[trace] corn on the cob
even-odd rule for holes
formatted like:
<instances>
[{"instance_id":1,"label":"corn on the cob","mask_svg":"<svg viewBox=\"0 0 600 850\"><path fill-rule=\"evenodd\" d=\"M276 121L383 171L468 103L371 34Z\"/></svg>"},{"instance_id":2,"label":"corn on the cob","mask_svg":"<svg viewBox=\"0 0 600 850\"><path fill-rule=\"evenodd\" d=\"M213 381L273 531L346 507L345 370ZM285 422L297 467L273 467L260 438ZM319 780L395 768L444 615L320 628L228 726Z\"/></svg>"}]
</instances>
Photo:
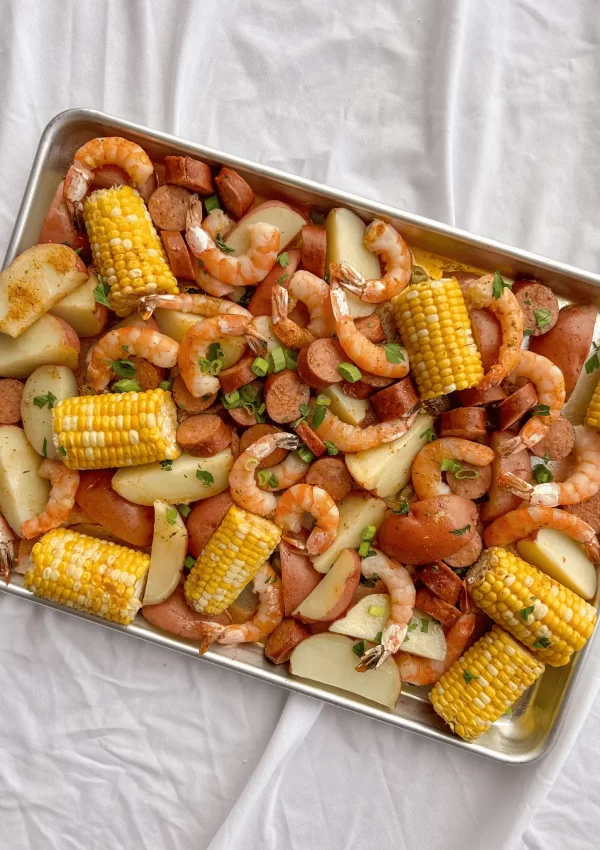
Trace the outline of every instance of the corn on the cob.
<instances>
[{"instance_id":1,"label":"corn on the cob","mask_svg":"<svg viewBox=\"0 0 600 850\"><path fill-rule=\"evenodd\" d=\"M114 622L128 624L133 620L141 605L141 596L144 582L150 563L150 557L145 553L63 528L58 528L47 533L34 545L31 554L32 567L24 574L24 586L36 595L76 609L85 611Z\"/></svg>"},{"instance_id":2,"label":"corn on the cob","mask_svg":"<svg viewBox=\"0 0 600 850\"><path fill-rule=\"evenodd\" d=\"M472 741L487 731L544 671L544 664L495 624L490 631L477 641L435 684L430 695L434 709L450 726L453 731L468 741Z\"/></svg>"},{"instance_id":3,"label":"corn on the cob","mask_svg":"<svg viewBox=\"0 0 600 850\"><path fill-rule=\"evenodd\" d=\"M177 458L181 454L176 439L177 419L175 406L170 392L159 389L142 392L130 392L76 397L63 400L53 408L53 422L54 440L60 458L71 469L97 469L130 466Z\"/></svg>"},{"instance_id":4,"label":"corn on the cob","mask_svg":"<svg viewBox=\"0 0 600 850\"><path fill-rule=\"evenodd\" d=\"M233 602L270 556L281 538L281 529L268 519L252 514L236 506L231 506L220 525L210 538L189 574L185 584L185 593L188 603L199 613L220 614Z\"/></svg>"},{"instance_id":5,"label":"corn on the cob","mask_svg":"<svg viewBox=\"0 0 600 850\"><path fill-rule=\"evenodd\" d=\"M483 377L484 373L480 354L474 341L468 312L460 286L455 279L426 280L410 285L399 295L392 299L396 322L403 344L407 350L421 399L429 399L477 385Z\"/></svg>"},{"instance_id":6,"label":"corn on the cob","mask_svg":"<svg viewBox=\"0 0 600 850\"><path fill-rule=\"evenodd\" d=\"M127 185L94 191L84 202L83 215L96 267L110 289L108 300L111 307L119 316L128 315L141 296L159 293L178 294L177 282L169 266L163 246L144 202L136 190Z\"/></svg>"},{"instance_id":7,"label":"corn on the cob","mask_svg":"<svg viewBox=\"0 0 600 850\"><path fill-rule=\"evenodd\" d=\"M600 429L600 382L596 387L586 412L584 423L587 427L594 429Z\"/></svg>"},{"instance_id":8,"label":"corn on the cob","mask_svg":"<svg viewBox=\"0 0 600 850\"><path fill-rule=\"evenodd\" d=\"M564 586L509 551L500 547L493 547L485 551L478 562L469 572L467 582L473 599L478 606L502 627L506 629L544 661L553 666L561 666L568 663L573 652L582 648L592 634L596 620L596 609Z\"/></svg>"}]
</instances>

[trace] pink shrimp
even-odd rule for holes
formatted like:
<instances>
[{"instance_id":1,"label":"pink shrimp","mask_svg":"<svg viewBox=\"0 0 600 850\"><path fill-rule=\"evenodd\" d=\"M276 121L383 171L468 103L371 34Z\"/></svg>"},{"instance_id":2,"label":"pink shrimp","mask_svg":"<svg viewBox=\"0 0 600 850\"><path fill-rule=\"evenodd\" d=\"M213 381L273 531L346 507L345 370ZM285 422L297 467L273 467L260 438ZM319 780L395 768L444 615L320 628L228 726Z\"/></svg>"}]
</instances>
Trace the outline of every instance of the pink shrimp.
<instances>
[{"instance_id":1,"label":"pink shrimp","mask_svg":"<svg viewBox=\"0 0 600 850\"><path fill-rule=\"evenodd\" d=\"M299 300L308 308L309 320L307 327L317 338L331 337L335 332L335 325L331 306L329 285L319 277L307 271L302 270L295 273L287 287L289 299L289 309L293 310Z\"/></svg>"},{"instance_id":2,"label":"pink shrimp","mask_svg":"<svg viewBox=\"0 0 600 850\"><path fill-rule=\"evenodd\" d=\"M441 438L429 443L421 449L414 459L412 466L412 484L418 498L423 499L451 493L450 487L442 481L442 465L444 460L463 461L474 466L482 467L491 464L494 459L494 451L488 447L465 439L457 438Z\"/></svg>"},{"instance_id":3,"label":"pink shrimp","mask_svg":"<svg viewBox=\"0 0 600 850\"><path fill-rule=\"evenodd\" d=\"M0 513L0 576L4 576L6 584L9 584L11 570L14 568L14 535L10 527L2 515Z\"/></svg>"},{"instance_id":4,"label":"pink shrimp","mask_svg":"<svg viewBox=\"0 0 600 850\"><path fill-rule=\"evenodd\" d=\"M163 368L171 368L176 364L179 348L178 343L169 337L147 327L130 326L113 329L103 336L93 349L87 373L88 382L95 391L100 392L105 389L114 376L111 362L136 356Z\"/></svg>"},{"instance_id":5,"label":"pink shrimp","mask_svg":"<svg viewBox=\"0 0 600 850\"><path fill-rule=\"evenodd\" d=\"M402 680L416 686L432 685L460 658L473 632L476 622L476 615L472 611L461 615L454 625L450 627L446 636L446 654L444 660L438 661L404 652L399 653L396 660L400 674Z\"/></svg>"},{"instance_id":6,"label":"pink shrimp","mask_svg":"<svg viewBox=\"0 0 600 850\"><path fill-rule=\"evenodd\" d=\"M217 208L212 210L203 220L201 226L214 242L219 235L224 240L235 224L222 210ZM196 281L206 293L212 296L218 297L229 296L234 292L235 287L220 281L212 275L202 266L199 274L196 274Z\"/></svg>"},{"instance_id":7,"label":"pink shrimp","mask_svg":"<svg viewBox=\"0 0 600 850\"><path fill-rule=\"evenodd\" d=\"M336 537L339 524L339 512L336 504L328 492L322 488L307 484L300 483L291 487L283 493L275 510L274 521L284 530L296 535L300 533L302 527L301 523L304 512L310 513L316 521L315 526L311 532L306 543L306 553L312 557L322 553L332 544Z\"/></svg>"},{"instance_id":8,"label":"pink shrimp","mask_svg":"<svg viewBox=\"0 0 600 850\"><path fill-rule=\"evenodd\" d=\"M406 636L409 623L413 613L416 595L414 583L407 569L378 550L374 550L376 554L362 559L361 572L367 578L379 577L384 583L390 596L391 612L381 637L381 642L364 653L356 670L362 672L380 667L390 656L398 652Z\"/></svg>"},{"instance_id":9,"label":"pink shrimp","mask_svg":"<svg viewBox=\"0 0 600 850\"><path fill-rule=\"evenodd\" d=\"M292 450L298 448L300 441L295 435L285 432L264 435L253 443L235 460L229 476L229 482L231 497L235 503L246 510L261 516L270 517L275 513L279 498L271 492L267 492L259 487L254 476L260 461L267 457L278 447ZM268 469L264 472L272 472Z\"/></svg>"},{"instance_id":10,"label":"pink shrimp","mask_svg":"<svg viewBox=\"0 0 600 850\"><path fill-rule=\"evenodd\" d=\"M32 539L52 529L56 528L68 520L70 512L74 505L76 492L79 486L80 478L79 472L67 468L61 462L47 458L41 463L38 472L39 477L50 480L52 486L48 502L45 511L33 518L25 521L21 528L21 535L27 539Z\"/></svg>"},{"instance_id":11,"label":"pink shrimp","mask_svg":"<svg viewBox=\"0 0 600 850\"><path fill-rule=\"evenodd\" d=\"M321 440L332 442L340 452L354 453L367 450L382 444L393 441L407 432L415 420L417 411L408 416L368 426L363 428L343 422L327 409L324 420L314 429Z\"/></svg>"},{"instance_id":12,"label":"pink shrimp","mask_svg":"<svg viewBox=\"0 0 600 850\"><path fill-rule=\"evenodd\" d=\"M504 546L526 537L542 528L552 528L565 533L574 540L583 544L587 557L594 563L600 562L600 546L593 527L575 515L557 508L541 506L527 506L509 512L494 521L485 529L484 538L486 546Z\"/></svg>"},{"instance_id":13,"label":"pink shrimp","mask_svg":"<svg viewBox=\"0 0 600 850\"><path fill-rule=\"evenodd\" d=\"M298 350L309 345L318 338L309 328L302 328L288 317L289 309L289 295L287 289L279 285L272 288L272 322L273 332L279 341L288 348Z\"/></svg>"},{"instance_id":14,"label":"pink shrimp","mask_svg":"<svg viewBox=\"0 0 600 850\"><path fill-rule=\"evenodd\" d=\"M140 298L138 304L138 310L144 320L148 320L156 308L179 311L205 317L212 317L225 314L242 315L252 320L252 314L247 310L231 300L213 297L196 293L182 293L177 295L165 294L153 294Z\"/></svg>"},{"instance_id":15,"label":"pink shrimp","mask_svg":"<svg viewBox=\"0 0 600 850\"><path fill-rule=\"evenodd\" d=\"M272 492L287 489L295 484L299 483L307 474L311 464L301 458L297 452L292 452L280 463L268 468L259 470L257 474L258 476L258 486L262 489Z\"/></svg>"}]
</instances>

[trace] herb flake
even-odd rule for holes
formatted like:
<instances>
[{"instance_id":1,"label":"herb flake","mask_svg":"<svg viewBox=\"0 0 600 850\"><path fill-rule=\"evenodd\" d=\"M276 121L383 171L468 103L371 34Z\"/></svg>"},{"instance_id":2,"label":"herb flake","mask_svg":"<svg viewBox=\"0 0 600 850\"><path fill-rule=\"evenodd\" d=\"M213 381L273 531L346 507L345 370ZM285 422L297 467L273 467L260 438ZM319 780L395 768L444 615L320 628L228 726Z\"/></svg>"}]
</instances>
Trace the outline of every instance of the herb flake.
<instances>
[{"instance_id":1,"label":"herb flake","mask_svg":"<svg viewBox=\"0 0 600 850\"><path fill-rule=\"evenodd\" d=\"M463 535L471 529L471 525L467 523L467 525L460 529L455 529L450 531L450 533L456 536L461 536Z\"/></svg>"}]
</instances>

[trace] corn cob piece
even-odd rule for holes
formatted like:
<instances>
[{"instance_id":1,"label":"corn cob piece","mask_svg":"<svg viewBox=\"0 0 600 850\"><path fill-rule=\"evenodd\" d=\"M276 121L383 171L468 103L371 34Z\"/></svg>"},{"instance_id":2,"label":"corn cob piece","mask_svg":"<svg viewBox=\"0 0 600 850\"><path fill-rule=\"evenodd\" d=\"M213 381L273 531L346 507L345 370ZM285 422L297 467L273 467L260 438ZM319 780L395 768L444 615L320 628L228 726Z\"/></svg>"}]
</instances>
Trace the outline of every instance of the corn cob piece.
<instances>
[{"instance_id":1,"label":"corn cob piece","mask_svg":"<svg viewBox=\"0 0 600 850\"><path fill-rule=\"evenodd\" d=\"M170 392L159 389L142 392L130 392L77 397L65 399L53 408L53 437L60 459L71 469L98 469L130 466L176 458L181 454L176 439L177 419L175 406Z\"/></svg>"},{"instance_id":2,"label":"corn cob piece","mask_svg":"<svg viewBox=\"0 0 600 850\"><path fill-rule=\"evenodd\" d=\"M595 389L586 412L584 423L587 427L598 430L600 429L600 382Z\"/></svg>"},{"instance_id":3,"label":"corn cob piece","mask_svg":"<svg viewBox=\"0 0 600 850\"><path fill-rule=\"evenodd\" d=\"M478 385L484 374L481 357L474 340L466 304L458 282L453 279L426 280L410 285L400 294L392 299L396 323L403 343L408 353L413 373L422 399L429 399Z\"/></svg>"},{"instance_id":4,"label":"corn cob piece","mask_svg":"<svg viewBox=\"0 0 600 850\"><path fill-rule=\"evenodd\" d=\"M210 538L189 574L184 588L187 601L197 612L215 615L222 612L234 601L270 556L280 540L282 530L269 520L246 511L236 506L231 506L220 525Z\"/></svg>"},{"instance_id":5,"label":"corn cob piece","mask_svg":"<svg viewBox=\"0 0 600 850\"><path fill-rule=\"evenodd\" d=\"M84 202L83 215L93 254L94 261L99 273L110 288L108 300L111 307L120 317L129 314L142 296L158 293L175 294L179 292L176 279L171 270L161 241L157 233L145 204L137 191L128 185L94 191Z\"/></svg>"},{"instance_id":6,"label":"corn cob piece","mask_svg":"<svg viewBox=\"0 0 600 850\"><path fill-rule=\"evenodd\" d=\"M499 627L495 625L481 638L457 661L441 677L431 691L430 698L435 710L450 726L452 730L465 740L472 741L487 731L544 671L544 664Z\"/></svg>"},{"instance_id":7,"label":"corn cob piece","mask_svg":"<svg viewBox=\"0 0 600 850\"><path fill-rule=\"evenodd\" d=\"M110 621L127 625L133 620L141 605L141 596L151 557L142 552L63 528L58 528L46 533L33 547L31 554L32 567L24 574L24 586L36 595L79 610L85 611Z\"/></svg>"},{"instance_id":8,"label":"corn cob piece","mask_svg":"<svg viewBox=\"0 0 600 850\"><path fill-rule=\"evenodd\" d=\"M597 617L595 608L570 590L509 551L500 547L493 547L484 551L478 562L468 573L467 582L474 602L495 621L551 666L561 666L567 664L573 652L582 648L592 634Z\"/></svg>"}]
</instances>

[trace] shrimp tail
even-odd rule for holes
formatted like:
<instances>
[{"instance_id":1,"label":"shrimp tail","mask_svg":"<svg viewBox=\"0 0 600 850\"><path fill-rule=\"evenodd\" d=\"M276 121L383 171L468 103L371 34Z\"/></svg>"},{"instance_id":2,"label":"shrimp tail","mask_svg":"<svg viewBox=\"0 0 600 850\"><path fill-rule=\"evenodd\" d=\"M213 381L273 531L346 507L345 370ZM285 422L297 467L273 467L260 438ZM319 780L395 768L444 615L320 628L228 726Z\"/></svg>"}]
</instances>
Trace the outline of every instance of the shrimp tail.
<instances>
[{"instance_id":1,"label":"shrimp tail","mask_svg":"<svg viewBox=\"0 0 600 850\"><path fill-rule=\"evenodd\" d=\"M382 644L379 644L370 648L361 656L360 662L355 669L358 672L366 672L370 670L377 669L389 658L391 654L390 651L385 649Z\"/></svg>"},{"instance_id":2,"label":"shrimp tail","mask_svg":"<svg viewBox=\"0 0 600 850\"><path fill-rule=\"evenodd\" d=\"M10 574L14 566L14 544L12 540L0 542L0 575L4 577L6 585L8 585L10 581Z\"/></svg>"},{"instance_id":3,"label":"shrimp tail","mask_svg":"<svg viewBox=\"0 0 600 850\"><path fill-rule=\"evenodd\" d=\"M198 631L204 634L200 641L199 654L202 655L206 653L212 644L218 640L222 636L226 629L226 626L216 623L208 622L206 623L198 624Z\"/></svg>"},{"instance_id":4,"label":"shrimp tail","mask_svg":"<svg viewBox=\"0 0 600 850\"><path fill-rule=\"evenodd\" d=\"M154 295L144 296L138 300L138 311L144 321L148 321L152 316L156 307L156 299Z\"/></svg>"},{"instance_id":5,"label":"shrimp tail","mask_svg":"<svg viewBox=\"0 0 600 850\"><path fill-rule=\"evenodd\" d=\"M330 275L337 280L342 285L351 292L356 295L360 295L366 284L366 279L349 264L345 262L340 264L330 264Z\"/></svg>"},{"instance_id":6,"label":"shrimp tail","mask_svg":"<svg viewBox=\"0 0 600 850\"><path fill-rule=\"evenodd\" d=\"M281 321L287 319L288 315L289 296L286 288L280 285L278 285L272 289L272 320L274 325Z\"/></svg>"},{"instance_id":7,"label":"shrimp tail","mask_svg":"<svg viewBox=\"0 0 600 850\"><path fill-rule=\"evenodd\" d=\"M534 490L533 485L514 474L507 471L501 471L498 476L498 485L504 490L529 501Z\"/></svg>"},{"instance_id":8,"label":"shrimp tail","mask_svg":"<svg viewBox=\"0 0 600 850\"><path fill-rule=\"evenodd\" d=\"M500 457L507 457L525 449L525 442L520 436L516 436L505 441L497 450Z\"/></svg>"},{"instance_id":9,"label":"shrimp tail","mask_svg":"<svg viewBox=\"0 0 600 850\"><path fill-rule=\"evenodd\" d=\"M596 564L600 563L600 545L597 540L592 541L584 543L584 550L586 555L592 563Z\"/></svg>"},{"instance_id":10,"label":"shrimp tail","mask_svg":"<svg viewBox=\"0 0 600 850\"><path fill-rule=\"evenodd\" d=\"M259 356L263 356L268 353L268 341L255 327L250 324L247 328L244 335L247 343L253 353Z\"/></svg>"}]
</instances>

